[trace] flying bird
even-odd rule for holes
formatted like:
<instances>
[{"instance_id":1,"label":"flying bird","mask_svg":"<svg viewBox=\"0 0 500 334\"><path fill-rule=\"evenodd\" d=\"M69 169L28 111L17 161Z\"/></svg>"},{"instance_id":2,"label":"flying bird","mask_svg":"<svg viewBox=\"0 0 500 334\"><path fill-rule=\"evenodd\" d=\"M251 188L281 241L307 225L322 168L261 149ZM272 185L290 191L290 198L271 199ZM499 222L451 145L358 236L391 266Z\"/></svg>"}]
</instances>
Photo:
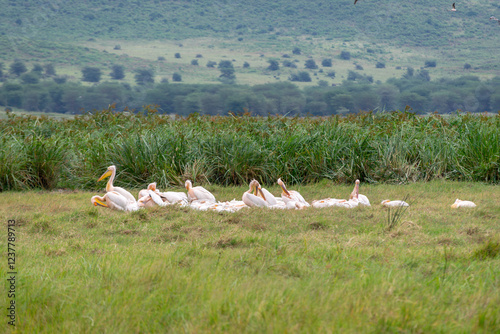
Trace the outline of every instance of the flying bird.
<instances>
[{"instance_id":1,"label":"flying bird","mask_svg":"<svg viewBox=\"0 0 500 334\"><path fill-rule=\"evenodd\" d=\"M498 22L499 26L500 24L500 20L493 16L492 17L491 15L490 20L494 20Z\"/></svg>"},{"instance_id":2,"label":"flying bird","mask_svg":"<svg viewBox=\"0 0 500 334\"><path fill-rule=\"evenodd\" d=\"M450 11L456 12L454 11L456 11L455 4L454 2L452 5L452 9Z\"/></svg>"}]
</instances>

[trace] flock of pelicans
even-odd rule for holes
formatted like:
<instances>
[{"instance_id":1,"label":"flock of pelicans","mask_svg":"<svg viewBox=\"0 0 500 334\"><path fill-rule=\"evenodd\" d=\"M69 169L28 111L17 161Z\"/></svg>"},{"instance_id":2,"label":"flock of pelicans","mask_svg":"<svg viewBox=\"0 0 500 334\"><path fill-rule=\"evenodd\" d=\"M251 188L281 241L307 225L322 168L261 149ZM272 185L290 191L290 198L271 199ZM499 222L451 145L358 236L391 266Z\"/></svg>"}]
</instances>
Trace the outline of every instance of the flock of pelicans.
<instances>
[{"instance_id":1,"label":"flock of pelicans","mask_svg":"<svg viewBox=\"0 0 500 334\"><path fill-rule=\"evenodd\" d=\"M188 193L180 192L160 192L156 187L156 183L149 184L147 189L139 190L138 200L128 191L120 187L115 187L113 183L116 173L116 167L113 165L99 178L97 182L109 177L106 187L106 194L102 196L92 196L91 203L95 206L99 206L122 211L135 211L145 207L175 205L187 206L199 210L212 210L220 212L235 212L243 208L254 207L264 207L276 209L303 209L311 206L316 208L335 207L354 208L358 206L371 206L367 196L358 193L360 181L356 180L354 189L350 195L348 200L328 198L314 201L310 204L296 191L287 189L284 182L279 178L277 182L282 190L281 197L276 197L267 190L261 187L257 180L252 180L249 185L249 190L244 193L241 201L235 200L224 202L217 201L214 195L204 188L200 186L193 187L190 179L184 183ZM385 200L381 204L386 207L406 207L410 205L404 201L398 200L393 201ZM457 199L451 208L469 207L477 207L472 201L464 201Z\"/></svg>"}]
</instances>

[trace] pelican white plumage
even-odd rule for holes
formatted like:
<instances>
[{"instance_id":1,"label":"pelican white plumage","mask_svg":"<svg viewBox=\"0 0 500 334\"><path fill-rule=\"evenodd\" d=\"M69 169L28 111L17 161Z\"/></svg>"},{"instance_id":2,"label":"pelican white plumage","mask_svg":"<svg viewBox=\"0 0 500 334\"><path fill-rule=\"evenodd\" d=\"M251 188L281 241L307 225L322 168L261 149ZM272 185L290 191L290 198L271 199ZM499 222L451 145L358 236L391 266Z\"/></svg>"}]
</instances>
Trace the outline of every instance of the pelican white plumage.
<instances>
[{"instance_id":1,"label":"pelican white plumage","mask_svg":"<svg viewBox=\"0 0 500 334\"><path fill-rule=\"evenodd\" d=\"M107 193L111 192L115 192L118 193L123 196L130 202L136 202L135 198L134 197L131 193L124 189L120 187L115 187L113 184L114 179L116 175L116 166L113 165L108 167L107 171L99 178L97 182L101 181L102 180L107 177L110 177L107 183L106 188Z\"/></svg>"},{"instance_id":2,"label":"pelican white plumage","mask_svg":"<svg viewBox=\"0 0 500 334\"><path fill-rule=\"evenodd\" d=\"M188 194L188 199L189 201L200 200L204 200L214 202L216 202L215 196L209 192L209 191L204 188L200 186L194 187L193 188L192 183L189 179L185 182L185 186L187 190Z\"/></svg>"},{"instance_id":3,"label":"pelican white plumage","mask_svg":"<svg viewBox=\"0 0 500 334\"><path fill-rule=\"evenodd\" d=\"M456 199L455 203L451 205L451 208L475 208L477 205L471 201L462 200L458 199Z\"/></svg>"},{"instance_id":4,"label":"pelican white plumage","mask_svg":"<svg viewBox=\"0 0 500 334\"><path fill-rule=\"evenodd\" d=\"M312 206L316 208L333 207L350 207L350 205L345 203L349 202L348 201L344 199L325 198L327 199L315 200L312 202Z\"/></svg>"},{"instance_id":5,"label":"pelican white plumage","mask_svg":"<svg viewBox=\"0 0 500 334\"><path fill-rule=\"evenodd\" d=\"M491 16L490 19L491 20L497 21L497 22L500 26L500 20L493 16Z\"/></svg>"},{"instance_id":6,"label":"pelican white plumage","mask_svg":"<svg viewBox=\"0 0 500 334\"><path fill-rule=\"evenodd\" d=\"M134 202L129 201L126 197L115 191L109 191L103 197L96 195L91 198L91 203L95 206L100 206L109 208L114 210L127 211L129 212L139 210L139 205L134 199Z\"/></svg>"},{"instance_id":7,"label":"pelican white plumage","mask_svg":"<svg viewBox=\"0 0 500 334\"><path fill-rule=\"evenodd\" d=\"M401 207L399 206L405 207L409 207L409 205L407 202L400 200L396 200L392 201L388 200L385 200L381 202L381 205L387 207Z\"/></svg>"},{"instance_id":8,"label":"pelican white plumage","mask_svg":"<svg viewBox=\"0 0 500 334\"><path fill-rule=\"evenodd\" d=\"M450 11L455 12L456 12L456 10L455 3L452 4L452 9L450 9Z\"/></svg>"},{"instance_id":9,"label":"pelican white plumage","mask_svg":"<svg viewBox=\"0 0 500 334\"><path fill-rule=\"evenodd\" d=\"M149 196L149 191L156 191L156 182L153 182L148 185L147 189L143 189L139 191L138 196L139 199L144 197Z\"/></svg>"},{"instance_id":10,"label":"pelican white plumage","mask_svg":"<svg viewBox=\"0 0 500 334\"><path fill-rule=\"evenodd\" d=\"M254 180L252 180L249 185L249 190L244 193L242 197L242 200L247 206L252 207L265 207L269 206L265 196L262 192L257 186L258 185L258 181ZM260 197L253 194L254 190L260 194Z\"/></svg>"},{"instance_id":11,"label":"pelican white plumage","mask_svg":"<svg viewBox=\"0 0 500 334\"><path fill-rule=\"evenodd\" d=\"M355 193L357 194L358 202L359 205L370 206L372 206L371 205L367 196L360 194L359 193L359 189L360 181L357 179L355 182L355 186L352 193L351 194L349 200L353 199Z\"/></svg>"},{"instance_id":12,"label":"pelican white plumage","mask_svg":"<svg viewBox=\"0 0 500 334\"><path fill-rule=\"evenodd\" d=\"M281 196L287 207L288 208L292 208L292 204L293 204L293 207L300 209L311 206L310 205L310 204L305 201L305 200L299 192L292 190L288 191L283 181L282 181L280 177L277 182L280 186L282 188L282 192ZM289 203L291 202L295 202L293 203Z\"/></svg>"},{"instance_id":13,"label":"pelican white plumage","mask_svg":"<svg viewBox=\"0 0 500 334\"><path fill-rule=\"evenodd\" d=\"M284 203L281 198L276 197L266 189L261 187L260 183L258 181L254 180L256 182L256 186L254 191L254 195L264 199L268 204L270 207L277 206L284 206Z\"/></svg>"}]
</instances>

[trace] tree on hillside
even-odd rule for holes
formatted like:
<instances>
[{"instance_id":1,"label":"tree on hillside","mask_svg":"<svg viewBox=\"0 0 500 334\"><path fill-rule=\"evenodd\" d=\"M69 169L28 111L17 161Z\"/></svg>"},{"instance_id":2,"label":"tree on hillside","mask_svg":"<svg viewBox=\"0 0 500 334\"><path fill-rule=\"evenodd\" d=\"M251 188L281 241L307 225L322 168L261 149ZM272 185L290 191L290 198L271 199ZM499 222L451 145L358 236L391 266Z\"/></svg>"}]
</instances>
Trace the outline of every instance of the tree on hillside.
<instances>
[{"instance_id":1,"label":"tree on hillside","mask_svg":"<svg viewBox=\"0 0 500 334\"><path fill-rule=\"evenodd\" d=\"M28 72L30 73L25 73L20 76L21 81L25 84L35 84L39 83L39 77L36 73L32 72Z\"/></svg>"},{"instance_id":2,"label":"tree on hillside","mask_svg":"<svg viewBox=\"0 0 500 334\"><path fill-rule=\"evenodd\" d=\"M153 84L154 82L154 71L151 69L137 69L134 78L137 84L140 85L144 85Z\"/></svg>"},{"instance_id":3,"label":"tree on hillside","mask_svg":"<svg viewBox=\"0 0 500 334\"><path fill-rule=\"evenodd\" d=\"M101 78L101 71L99 68L95 67L86 67L81 70L83 76L82 81L91 82L99 82Z\"/></svg>"},{"instance_id":4,"label":"tree on hillside","mask_svg":"<svg viewBox=\"0 0 500 334\"><path fill-rule=\"evenodd\" d=\"M312 59L307 59L305 62L305 68L310 69L317 69L318 67L314 60Z\"/></svg>"},{"instance_id":5,"label":"tree on hillside","mask_svg":"<svg viewBox=\"0 0 500 334\"><path fill-rule=\"evenodd\" d=\"M112 79L119 80L123 79L125 76L124 70L124 66L115 64L116 65L113 65L111 69L112 69L111 73L109 74Z\"/></svg>"},{"instance_id":6,"label":"tree on hillside","mask_svg":"<svg viewBox=\"0 0 500 334\"><path fill-rule=\"evenodd\" d=\"M351 56L350 52L346 51L341 51L340 55L340 59L346 60L350 60Z\"/></svg>"},{"instance_id":7,"label":"tree on hillside","mask_svg":"<svg viewBox=\"0 0 500 334\"><path fill-rule=\"evenodd\" d=\"M218 68L221 72L221 74L218 79L224 83L232 84L236 78L234 72L235 72L234 67L231 61L227 60L223 60L218 63Z\"/></svg>"},{"instance_id":8,"label":"tree on hillside","mask_svg":"<svg viewBox=\"0 0 500 334\"><path fill-rule=\"evenodd\" d=\"M182 76L178 73L174 72L176 73L173 73L172 77L172 81L177 82L181 82L182 80Z\"/></svg>"},{"instance_id":9,"label":"tree on hillside","mask_svg":"<svg viewBox=\"0 0 500 334\"><path fill-rule=\"evenodd\" d=\"M332 67L332 59L328 58L330 59L323 59L322 62L322 66L325 67Z\"/></svg>"},{"instance_id":10,"label":"tree on hillside","mask_svg":"<svg viewBox=\"0 0 500 334\"><path fill-rule=\"evenodd\" d=\"M49 63L44 65L45 75L48 76L54 76L56 75L56 71L53 64Z\"/></svg>"},{"instance_id":11,"label":"tree on hillside","mask_svg":"<svg viewBox=\"0 0 500 334\"><path fill-rule=\"evenodd\" d=\"M279 62L277 60L271 59L267 61L269 62L267 63L271 64L266 68L269 70L274 71L279 70Z\"/></svg>"},{"instance_id":12,"label":"tree on hillside","mask_svg":"<svg viewBox=\"0 0 500 334\"><path fill-rule=\"evenodd\" d=\"M296 55L300 55L301 53L301 49L297 47L294 47L292 51L292 53Z\"/></svg>"},{"instance_id":13,"label":"tree on hillside","mask_svg":"<svg viewBox=\"0 0 500 334\"><path fill-rule=\"evenodd\" d=\"M22 61L18 60L15 60L11 65L9 71L12 74L19 76L27 71L26 65Z\"/></svg>"},{"instance_id":14,"label":"tree on hillside","mask_svg":"<svg viewBox=\"0 0 500 334\"><path fill-rule=\"evenodd\" d=\"M305 71L301 71L295 74L291 74L289 78L290 81L303 82L311 82L312 80L309 73Z\"/></svg>"}]
</instances>

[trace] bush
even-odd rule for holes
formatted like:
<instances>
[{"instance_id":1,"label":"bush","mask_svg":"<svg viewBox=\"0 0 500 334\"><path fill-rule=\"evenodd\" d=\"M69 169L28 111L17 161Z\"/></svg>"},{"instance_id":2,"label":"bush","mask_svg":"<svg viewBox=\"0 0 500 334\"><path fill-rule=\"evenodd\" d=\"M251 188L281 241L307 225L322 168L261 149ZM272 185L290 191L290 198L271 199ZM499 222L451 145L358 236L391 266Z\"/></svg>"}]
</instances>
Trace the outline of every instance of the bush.
<instances>
[{"instance_id":1,"label":"bush","mask_svg":"<svg viewBox=\"0 0 500 334\"><path fill-rule=\"evenodd\" d=\"M109 74L112 79L116 80L120 80L124 78L125 76L124 70L124 66L120 65L113 65L111 69L112 69L111 73Z\"/></svg>"},{"instance_id":2,"label":"bush","mask_svg":"<svg viewBox=\"0 0 500 334\"><path fill-rule=\"evenodd\" d=\"M295 74L291 74L289 78L290 81L303 82L311 82L312 80L309 73L305 71L301 71Z\"/></svg>"},{"instance_id":3,"label":"bush","mask_svg":"<svg viewBox=\"0 0 500 334\"><path fill-rule=\"evenodd\" d=\"M436 67L436 61L434 60L432 61L428 60L430 61L425 61L425 67Z\"/></svg>"},{"instance_id":4,"label":"bush","mask_svg":"<svg viewBox=\"0 0 500 334\"><path fill-rule=\"evenodd\" d=\"M274 71L279 70L279 62L276 60L271 59L267 61L270 65L266 68L269 70Z\"/></svg>"},{"instance_id":5,"label":"bush","mask_svg":"<svg viewBox=\"0 0 500 334\"><path fill-rule=\"evenodd\" d=\"M471 65L469 63L465 63L463 68L466 70L467 70L471 69Z\"/></svg>"},{"instance_id":6,"label":"bush","mask_svg":"<svg viewBox=\"0 0 500 334\"><path fill-rule=\"evenodd\" d=\"M99 68L95 67L86 67L81 70L82 72L83 78L82 76L82 81L91 82L99 82L101 78L101 71Z\"/></svg>"},{"instance_id":7,"label":"bush","mask_svg":"<svg viewBox=\"0 0 500 334\"><path fill-rule=\"evenodd\" d=\"M121 50L121 46L119 45L115 45L114 48L114 50Z\"/></svg>"},{"instance_id":8,"label":"bush","mask_svg":"<svg viewBox=\"0 0 500 334\"><path fill-rule=\"evenodd\" d=\"M346 51L341 51L340 55L340 59L345 60L349 60L351 59L351 55L350 52Z\"/></svg>"},{"instance_id":9,"label":"bush","mask_svg":"<svg viewBox=\"0 0 500 334\"><path fill-rule=\"evenodd\" d=\"M313 59L310 59L306 60L305 64L305 68L310 69L317 69L318 67Z\"/></svg>"},{"instance_id":10,"label":"bush","mask_svg":"<svg viewBox=\"0 0 500 334\"><path fill-rule=\"evenodd\" d=\"M355 64L356 71L357 70L364 70L363 66L359 64Z\"/></svg>"},{"instance_id":11,"label":"bush","mask_svg":"<svg viewBox=\"0 0 500 334\"><path fill-rule=\"evenodd\" d=\"M322 66L325 67L332 67L332 59L323 59L322 62Z\"/></svg>"},{"instance_id":12,"label":"bush","mask_svg":"<svg viewBox=\"0 0 500 334\"><path fill-rule=\"evenodd\" d=\"M384 68L386 67L385 63L379 61L379 62L376 63L376 68Z\"/></svg>"},{"instance_id":13,"label":"bush","mask_svg":"<svg viewBox=\"0 0 500 334\"><path fill-rule=\"evenodd\" d=\"M142 85L153 84L154 82L154 71L151 69L139 69L135 71L136 73L134 77L135 80L138 85Z\"/></svg>"},{"instance_id":14,"label":"bush","mask_svg":"<svg viewBox=\"0 0 500 334\"><path fill-rule=\"evenodd\" d=\"M208 68L214 68L217 63L213 61L208 61L206 65Z\"/></svg>"},{"instance_id":15,"label":"bush","mask_svg":"<svg viewBox=\"0 0 500 334\"><path fill-rule=\"evenodd\" d=\"M294 47L292 51L292 53L296 55L300 55L301 53L301 49L297 47Z\"/></svg>"},{"instance_id":16,"label":"bush","mask_svg":"<svg viewBox=\"0 0 500 334\"><path fill-rule=\"evenodd\" d=\"M182 76L178 73L174 72L176 73L173 73L172 77L172 81L177 82L181 82L182 80Z\"/></svg>"},{"instance_id":17,"label":"bush","mask_svg":"<svg viewBox=\"0 0 500 334\"><path fill-rule=\"evenodd\" d=\"M176 58L181 58L181 57L180 53L175 53L174 56Z\"/></svg>"},{"instance_id":18,"label":"bush","mask_svg":"<svg viewBox=\"0 0 500 334\"><path fill-rule=\"evenodd\" d=\"M296 64L291 61L287 60L285 60L284 62L283 60L283 65L284 67L293 68L297 68Z\"/></svg>"},{"instance_id":19,"label":"bush","mask_svg":"<svg viewBox=\"0 0 500 334\"><path fill-rule=\"evenodd\" d=\"M53 64L49 63L44 66L45 71L45 75L48 76L55 76L56 74L56 72Z\"/></svg>"},{"instance_id":20,"label":"bush","mask_svg":"<svg viewBox=\"0 0 500 334\"><path fill-rule=\"evenodd\" d=\"M25 73L20 76L21 81L25 84L35 84L39 83L39 76L35 73Z\"/></svg>"},{"instance_id":21,"label":"bush","mask_svg":"<svg viewBox=\"0 0 500 334\"><path fill-rule=\"evenodd\" d=\"M336 72L334 71L329 71L326 75L331 78L335 78L336 74Z\"/></svg>"},{"instance_id":22,"label":"bush","mask_svg":"<svg viewBox=\"0 0 500 334\"><path fill-rule=\"evenodd\" d=\"M14 75L19 76L27 71L26 65L22 61L18 60L16 60L11 64L9 72Z\"/></svg>"},{"instance_id":23,"label":"bush","mask_svg":"<svg viewBox=\"0 0 500 334\"><path fill-rule=\"evenodd\" d=\"M198 64L198 60L197 59L193 59L192 61L191 59L191 65L196 66L200 65Z\"/></svg>"},{"instance_id":24,"label":"bush","mask_svg":"<svg viewBox=\"0 0 500 334\"><path fill-rule=\"evenodd\" d=\"M250 66L250 64L249 63L245 61L243 65L243 68L249 68Z\"/></svg>"}]
</instances>

